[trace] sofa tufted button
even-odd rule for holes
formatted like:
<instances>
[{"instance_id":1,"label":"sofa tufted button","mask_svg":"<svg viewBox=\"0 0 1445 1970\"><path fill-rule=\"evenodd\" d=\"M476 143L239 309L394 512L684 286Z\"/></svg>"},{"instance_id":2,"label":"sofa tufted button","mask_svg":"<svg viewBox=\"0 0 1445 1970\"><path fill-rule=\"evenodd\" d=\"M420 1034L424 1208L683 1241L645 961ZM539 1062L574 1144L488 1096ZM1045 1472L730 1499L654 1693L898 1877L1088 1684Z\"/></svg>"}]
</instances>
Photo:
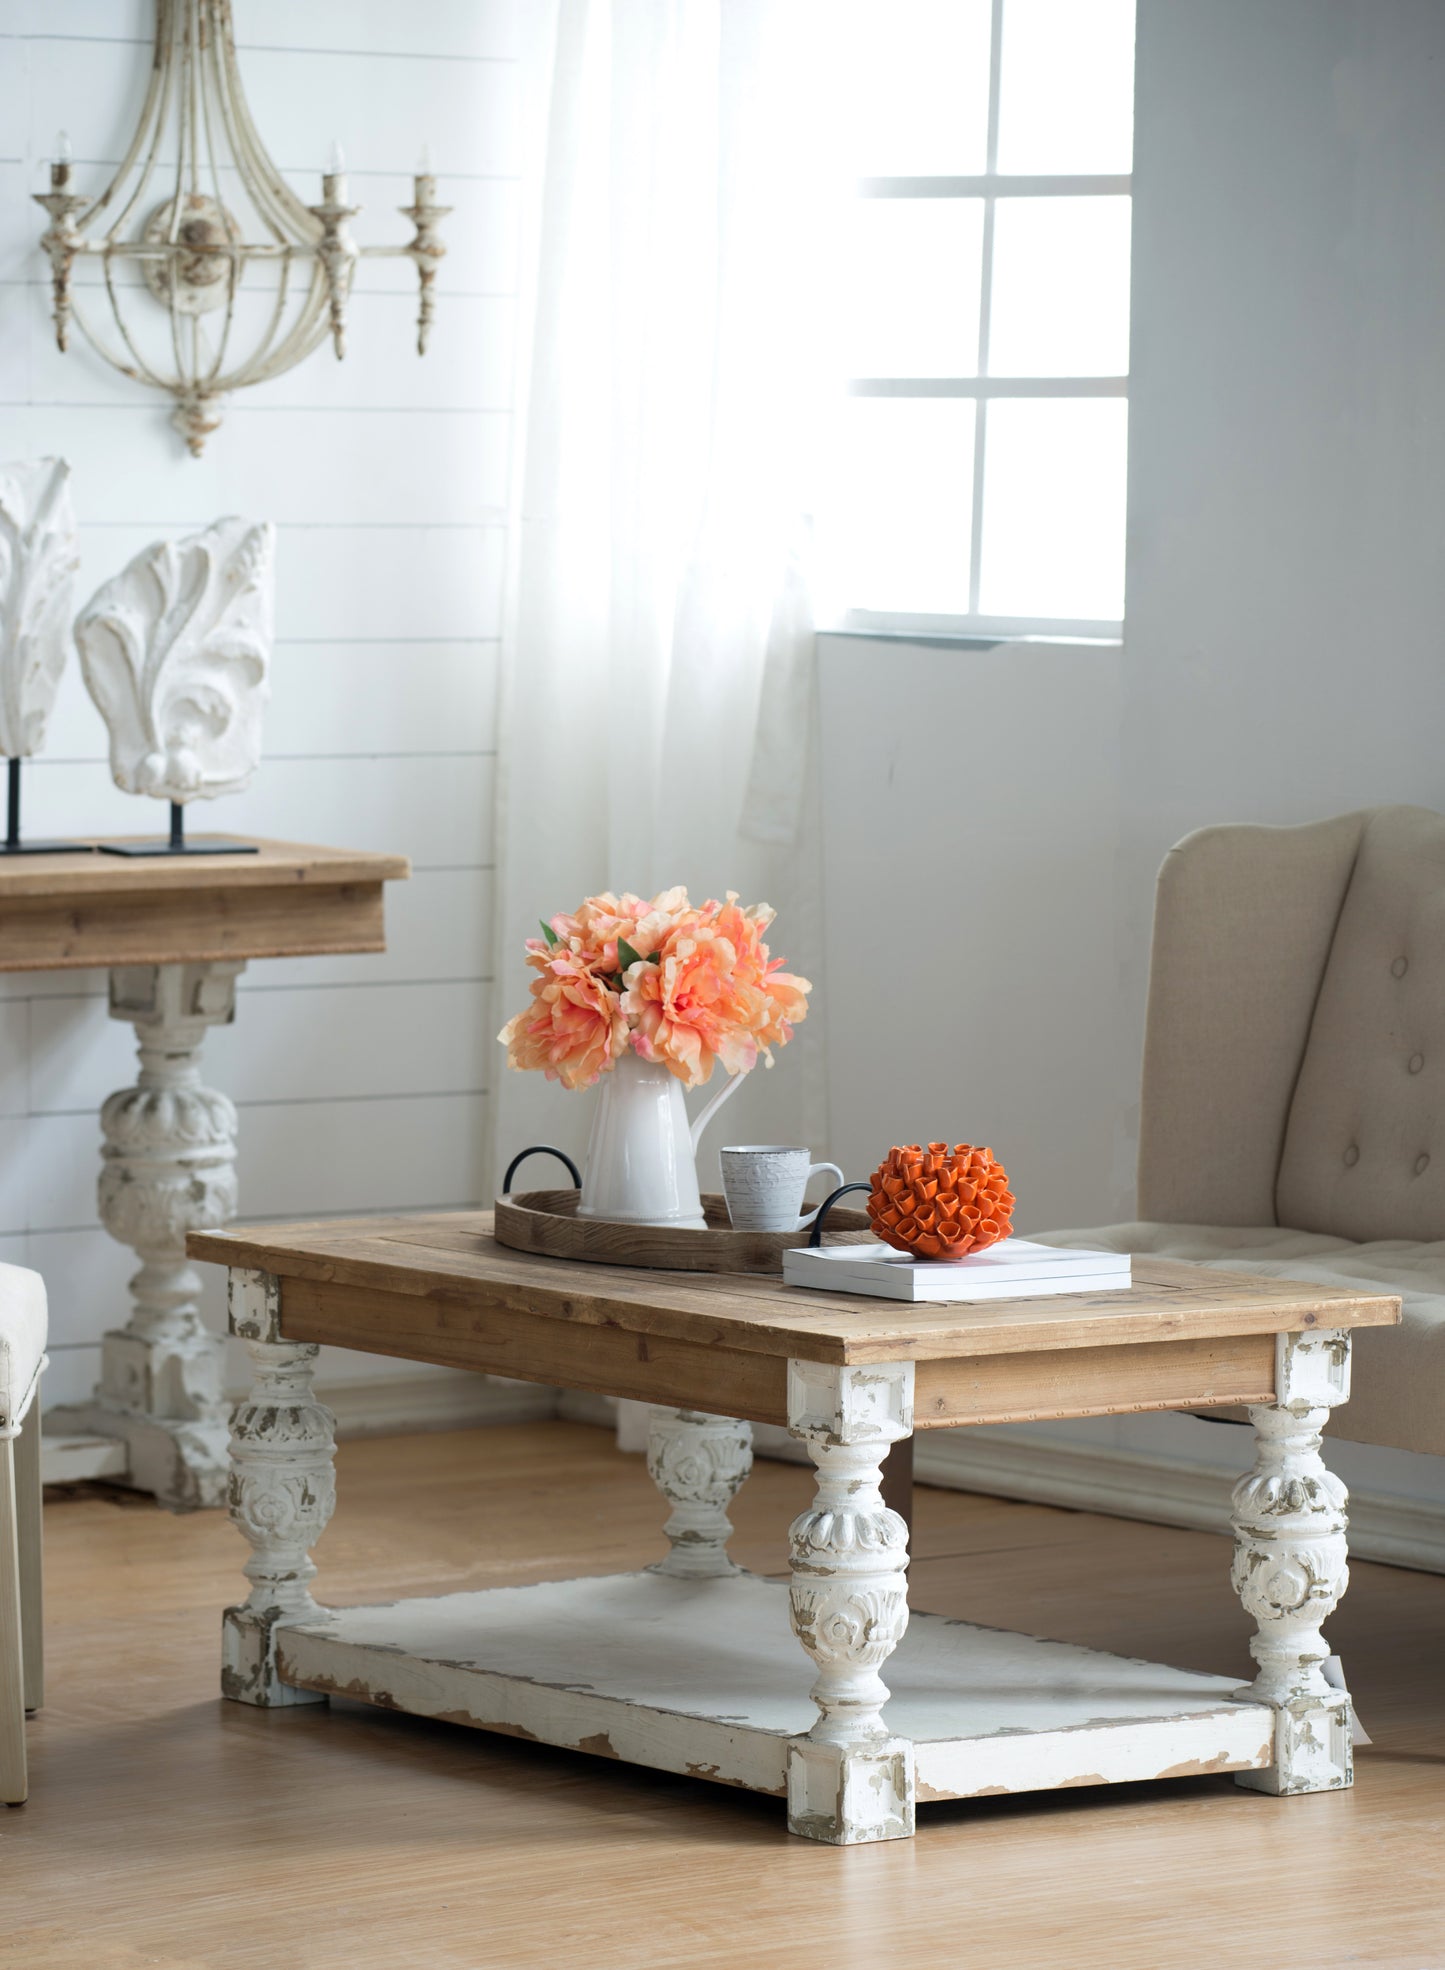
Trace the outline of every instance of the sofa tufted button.
<instances>
[{"instance_id":1,"label":"sofa tufted button","mask_svg":"<svg viewBox=\"0 0 1445 1970\"><path fill-rule=\"evenodd\" d=\"M1416 1176L1422 1175L1429 1166L1430 1160L1428 1153L1421 1153L1417 1158L1414 1165L1414 1172Z\"/></svg>"},{"instance_id":2,"label":"sofa tufted button","mask_svg":"<svg viewBox=\"0 0 1445 1970\"><path fill-rule=\"evenodd\" d=\"M1408 960L1403 956L1399 956L1393 962L1391 967L1392 975L1397 979L1404 976L1408 967Z\"/></svg>"},{"instance_id":3,"label":"sofa tufted button","mask_svg":"<svg viewBox=\"0 0 1445 1970\"><path fill-rule=\"evenodd\" d=\"M1408 1063L1408 1069L1411 1075L1417 1074L1422 1070L1424 1063L1423 1054L1417 1053L1412 1055Z\"/></svg>"},{"instance_id":4,"label":"sofa tufted button","mask_svg":"<svg viewBox=\"0 0 1445 1970\"><path fill-rule=\"evenodd\" d=\"M1345 1167L1352 1168L1358 1163L1360 1151L1356 1145L1350 1144L1344 1152L1343 1159Z\"/></svg>"}]
</instances>

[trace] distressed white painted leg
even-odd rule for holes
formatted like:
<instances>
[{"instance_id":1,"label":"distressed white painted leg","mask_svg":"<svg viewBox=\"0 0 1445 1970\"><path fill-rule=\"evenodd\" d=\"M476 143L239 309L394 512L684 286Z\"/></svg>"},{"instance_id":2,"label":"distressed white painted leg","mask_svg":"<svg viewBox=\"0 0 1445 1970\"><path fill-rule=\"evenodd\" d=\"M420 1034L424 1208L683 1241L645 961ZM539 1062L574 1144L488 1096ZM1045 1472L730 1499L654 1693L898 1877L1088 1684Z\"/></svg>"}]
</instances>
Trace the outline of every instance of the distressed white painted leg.
<instances>
[{"instance_id":1,"label":"distressed white painted leg","mask_svg":"<svg viewBox=\"0 0 1445 1970\"><path fill-rule=\"evenodd\" d=\"M222 1226L236 1213L236 1110L227 1096L201 1084L199 1055L207 1028L233 1021L239 961L117 968L110 973L110 1014L135 1025L141 1066L135 1086L110 1095L100 1112L103 1138L98 1212L110 1235L134 1249L142 1264L129 1283L133 1304L127 1325L103 1337L101 1382L90 1402L55 1411L52 1429L120 1438L127 1444L127 1481L176 1511L223 1503L227 1421L222 1395L223 1343L205 1328L199 1315L200 1276L185 1258L187 1232Z\"/></svg>"},{"instance_id":2,"label":"distressed white painted leg","mask_svg":"<svg viewBox=\"0 0 1445 1970\"><path fill-rule=\"evenodd\" d=\"M846 1368L794 1360L788 1368L789 1429L805 1442L817 1467L817 1501L790 1526L792 1626L818 1671L811 1693L820 1715L807 1736L790 1742L788 1759L789 1826L794 1832L836 1845L911 1836L914 1829L914 1759L912 1742L890 1736L881 1714L889 1693L879 1672L907 1629L907 1525L882 1503L881 1465L892 1443L911 1434L914 1374L912 1362Z\"/></svg>"},{"instance_id":3,"label":"distressed white painted leg","mask_svg":"<svg viewBox=\"0 0 1445 1970\"><path fill-rule=\"evenodd\" d=\"M23 1655L23 1621L17 1527L17 1496L14 1437L0 1432L0 1800L9 1806L24 1803L28 1792Z\"/></svg>"},{"instance_id":4,"label":"distressed white painted leg","mask_svg":"<svg viewBox=\"0 0 1445 1970\"><path fill-rule=\"evenodd\" d=\"M651 1571L679 1577L703 1578L739 1572L725 1551L732 1529L726 1508L748 1475L752 1464L752 1432L750 1423L694 1410L653 1407L649 1417L648 1472L672 1509L665 1528L671 1551Z\"/></svg>"},{"instance_id":5,"label":"distressed white painted leg","mask_svg":"<svg viewBox=\"0 0 1445 1970\"><path fill-rule=\"evenodd\" d=\"M1256 1466L1233 1491L1233 1521L1236 1539L1232 1581L1247 1611L1259 1626L1249 1647L1260 1669L1250 1693L1276 1707L1275 1765L1263 1770L1237 1774L1238 1784L1272 1794L1304 1793L1352 1784L1351 1717L1348 1695L1328 1685L1320 1667L1330 1653L1320 1631L1348 1586L1346 1488L1326 1467L1320 1454L1321 1433L1333 1406L1349 1398L1350 1336L1344 1332L1278 1335L1276 1402L1249 1410L1256 1432Z\"/></svg>"},{"instance_id":6,"label":"distressed white painted leg","mask_svg":"<svg viewBox=\"0 0 1445 1970\"><path fill-rule=\"evenodd\" d=\"M309 1591L316 1569L309 1554L335 1509L334 1416L314 1396L311 1382L318 1347L279 1339L279 1290L271 1276L237 1269L230 1277L231 1329L245 1341L253 1364L253 1388L235 1410L230 1439L229 1514L254 1549L244 1571L253 1584L247 1602L224 1611L222 1693L231 1699L263 1707L316 1703L325 1697L283 1683L276 1674L275 1631L292 1622L316 1620L322 1613Z\"/></svg>"}]
</instances>

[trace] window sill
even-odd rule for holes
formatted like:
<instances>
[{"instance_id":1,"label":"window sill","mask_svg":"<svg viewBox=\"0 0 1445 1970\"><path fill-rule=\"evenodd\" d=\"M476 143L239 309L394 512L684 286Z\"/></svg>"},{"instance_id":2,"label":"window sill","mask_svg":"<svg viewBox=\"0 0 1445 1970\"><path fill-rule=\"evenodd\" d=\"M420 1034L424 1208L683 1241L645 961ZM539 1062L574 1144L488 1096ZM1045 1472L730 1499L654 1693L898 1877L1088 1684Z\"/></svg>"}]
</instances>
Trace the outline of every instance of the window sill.
<instances>
[{"instance_id":1,"label":"window sill","mask_svg":"<svg viewBox=\"0 0 1445 1970\"><path fill-rule=\"evenodd\" d=\"M1086 635L1064 631L1008 631L917 629L899 626L867 627L852 625L819 625L816 632L820 638L894 643L923 648L990 649L1001 646L1111 650L1122 648L1122 633Z\"/></svg>"}]
</instances>

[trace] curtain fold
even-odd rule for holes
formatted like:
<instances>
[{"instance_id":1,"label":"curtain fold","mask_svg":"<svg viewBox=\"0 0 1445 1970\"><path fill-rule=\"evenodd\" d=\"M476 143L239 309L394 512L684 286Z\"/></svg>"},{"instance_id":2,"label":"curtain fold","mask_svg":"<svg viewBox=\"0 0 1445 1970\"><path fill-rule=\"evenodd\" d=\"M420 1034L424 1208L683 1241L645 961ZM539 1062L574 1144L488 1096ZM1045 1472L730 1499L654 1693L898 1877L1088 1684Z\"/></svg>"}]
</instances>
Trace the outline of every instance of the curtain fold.
<instances>
[{"instance_id":1,"label":"curtain fold","mask_svg":"<svg viewBox=\"0 0 1445 1970\"><path fill-rule=\"evenodd\" d=\"M733 889L779 909L772 947L817 984L809 1019L770 1072L758 1071L728 1110L727 1137L824 1143L819 842L808 752L815 715L807 558L810 475L830 383L824 271L835 220L816 64L823 0L561 0L532 14L533 155L522 270L523 359L499 709L498 866L492 1031L525 999L522 947L538 920L602 888L648 893L680 881L698 898ZM535 1075L510 1073L497 1046L490 1075L494 1174L516 1148L541 1139L583 1148L593 1103Z\"/></svg>"}]
</instances>

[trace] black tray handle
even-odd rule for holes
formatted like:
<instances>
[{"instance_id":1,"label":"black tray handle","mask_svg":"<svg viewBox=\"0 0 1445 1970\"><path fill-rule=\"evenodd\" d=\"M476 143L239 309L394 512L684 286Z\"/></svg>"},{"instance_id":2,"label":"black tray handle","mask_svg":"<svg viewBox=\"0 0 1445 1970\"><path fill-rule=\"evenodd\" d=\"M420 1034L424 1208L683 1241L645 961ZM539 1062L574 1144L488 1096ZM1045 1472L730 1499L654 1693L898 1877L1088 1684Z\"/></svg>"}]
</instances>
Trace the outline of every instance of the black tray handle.
<instances>
[{"instance_id":1,"label":"black tray handle","mask_svg":"<svg viewBox=\"0 0 1445 1970\"><path fill-rule=\"evenodd\" d=\"M565 1165L576 1187L580 1190L582 1186L582 1177L573 1159L564 1151L551 1145L534 1145L523 1150L513 1157L507 1168L503 1182L503 1195L510 1194L515 1172L526 1159L537 1154L544 1154L554 1157Z\"/></svg>"},{"instance_id":2,"label":"black tray handle","mask_svg":"<svg viewBox=\"0 0 1445 1970\"><path fill-rule=\"evenodd\" d=\"M871 1192L871 1183L860 1181L846 1184L834 1190L819 1207L813 1221L807 1248L818 1248L821 1244L825 1220L831 1208L849 1193L859 1191Z\"/></svg>"}]
</instances>

